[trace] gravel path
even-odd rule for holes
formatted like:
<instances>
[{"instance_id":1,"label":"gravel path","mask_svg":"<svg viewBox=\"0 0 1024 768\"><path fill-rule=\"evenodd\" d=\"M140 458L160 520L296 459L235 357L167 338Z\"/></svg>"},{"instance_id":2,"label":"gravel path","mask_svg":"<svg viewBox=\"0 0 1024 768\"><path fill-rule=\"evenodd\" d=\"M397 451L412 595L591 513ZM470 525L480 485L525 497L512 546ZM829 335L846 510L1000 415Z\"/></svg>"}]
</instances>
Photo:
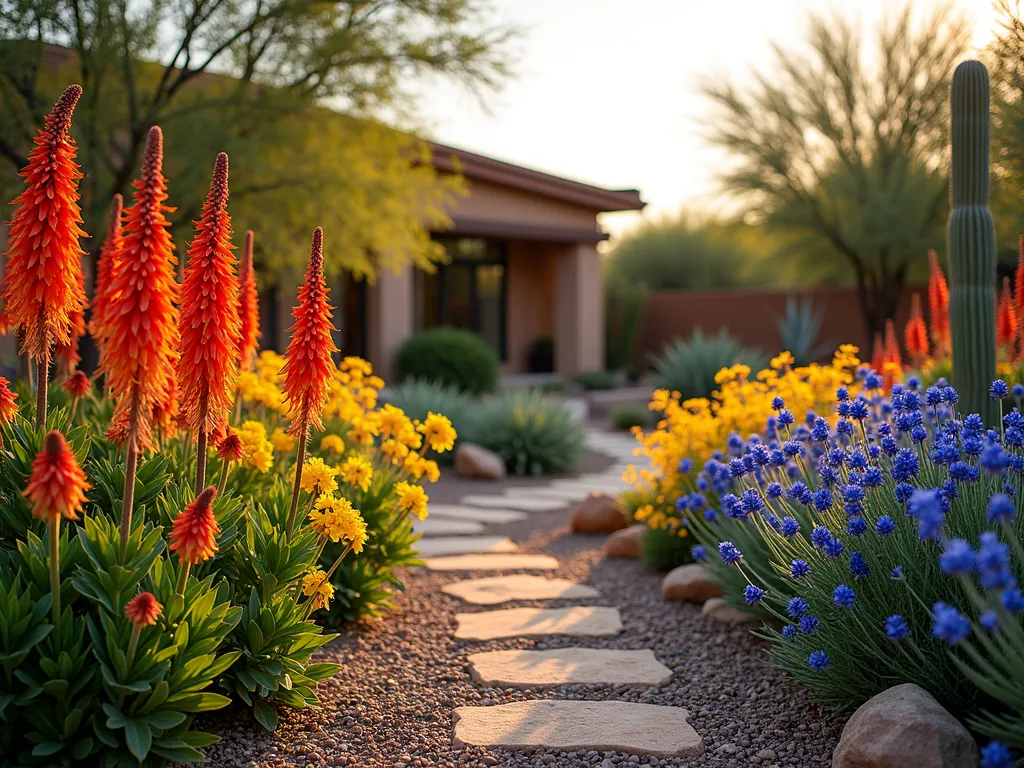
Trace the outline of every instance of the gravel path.
<instances>
[{"instance_id":1,"label":"gravel path","mask_svg":"<svg viewBox=\"0 0 1024 768\"><path fill-rule=\"evenodd\" d=\"M698 606L670 604L660 600L660 578L637 561L603 560L600 548L604 538L569 534L567 511L532 515L525 521L488 527L488 533L509 536L525 551L557 556L561 568L548 574L589 583L602 593L591 600L518 602L499 607L584 604L618 606L626 629L615 638L504 639L481 643L454 641L455 613L491 609L486 606L471 606L440 592L442 584L482 574L416 572L410 575L408 591L396 599L397 610L383 622L349 627L321 656L342 665L339 675L322 687L323 710L282 713L279 731L268 735L243 712L208 719L205 726L223 736L223 741L208 750L210 764L225 768L240 766L357 766L361 768L410 768L414 766L548 766L565 767L633 765L670 766L828 766L844 720L808 701L806 692L764 663L759 642L745 630L701 619ZM707 751L697 759L650 758L596 751L520 753L472 747L456 751L451 746L452 710L459 706L484 706L532 698L607 699L686 707ZM523 690L481 688L471 683L466 656L472 652L516 648L548 649L575 645L628 649L650 648L675 673L671 682L656 688L587 685Z\"/></svg>"}]
</instances>

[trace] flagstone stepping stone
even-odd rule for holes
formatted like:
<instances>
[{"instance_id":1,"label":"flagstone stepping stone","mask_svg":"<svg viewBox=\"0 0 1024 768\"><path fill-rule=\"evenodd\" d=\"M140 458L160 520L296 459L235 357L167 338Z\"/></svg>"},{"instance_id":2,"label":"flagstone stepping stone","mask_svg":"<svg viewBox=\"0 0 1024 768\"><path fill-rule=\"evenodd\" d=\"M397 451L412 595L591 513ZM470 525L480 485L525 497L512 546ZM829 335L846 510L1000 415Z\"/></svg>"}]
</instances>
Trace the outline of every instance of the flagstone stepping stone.
<instances>
[{"instance_id":1,"label":"flagstone stepping stone","mask_svg":"<svg viewBox=\"0 0 1024 768\"><path fill-rule=\"evenodd\" d=\"M428 507L429 519L434 518L474 521L495 524L502 524L521 521L528 518L527 513L509 509L484 509L460 505L440 504L429 503Z\"/></svg>"},{"instance_id":2,"label":"flagstone stepping stone","mask_svg":"<svg viewBox=\"0 0 1024 768\"><path fill-rule=\"evenodd\" d=\"M477 683L489 687L514 687L519 688L571 684L660 685L672 679L672 671L659 662L650 649L636 650L612 650L571 647L544 651L524 650L503 650L469 655L472 679Z\"/></svg>"},{"instance_id":3,"label":"flagstone stepping stone","mask_svg":"<svg viewBox=\"0 0 1024 768\"><path fill-rule=\"evenodd\" d=\"M469 554L453 556L428 558L424 562L425 566L431 571L479 571L532 570L554 570L558 568L558 561L554 558L546 555L524 554L516 554Z\"/></svg>"},{"instance_id":4,"label":"flagstone stepping stone","mask_svg":"<svg viewBox=\"0 0 1024 768\"><path fill-rule=\"evenodd\" d=\"M486 528L481 522L475 521L457 520L429 517L423 521L416 520L413 525L413 531L427 536L442 535L471 534L482 533Z\"/></svg>"},{"instance_id":5,"label":"flagstone stepping stone","mask_svg":"<svg viewBox=\"0 0 1024 768\"><path fill-rule=\"evenodd\" d=\"M533 498L511 495L507 496L469 495L461 499L462 504L483 508L489 508L510 509L528 512L543 512L559 510L568 506L567 501L555 499Z\"/></svg>"},{"instance_id":6,"label":"flagstone stepping stone","mask_svg":"<svg viewBox=\"0 0 1024 768\"><path fill-rule=\"evenodd\" d=\"M451 583L441 587L444 593L457 597L467 602L480 605L493 605L515 600L584 599L599 597L599 592L592 587L574 582L566 579L552 578L526 574L516 574L465 580Z\"/></svg>"},{"instance_id":7,"label":"flagstone stepping stone","mask_svg":"<svg viewBox=\"0 0 1024 768\"><path fill-rule=\"evenodd\" d=\"M499 638L526 636L611 636L623 631L621 617L617 608L594 606L577 606L568 608L543 609L529 608L515 608L473 613L461 613L456 615L457 625L455 639L483 641Z\"/></svg>"},{"instance_id":8,"label":"flagstone stepping stone","mask_svg":"<svg viewBox=\"0 0 1024 768\"><path fill-rule=\"evenodd\" d=\"M498 747L521 751L543 748L562 750L609 750L662 757L697 757L703 754L704 746L700 737L687 721L689 715L686 709L666 706L610 701L535 700L485 707L458 707L454 713L455 722L454 747L460 748L468 745Z\"/></svg>"},{"instance_id":9,"label":"flagstone stepping stone","mask_svg":"<svg viewBox=\"0 0 1024 768\"><path fill-rule=\"evenodd\" d=\"M413 546L423 557L436 557L446 555L459 555L473 553L513 553L518 551L518 546L507 537L493 536L443 536L419 539Z\"/></svg>"},{"instance_id":10,"label":"flagstone stepping stone","mask_svg":"<svg viewBox=\"0 0 1024 768\"><path fill-rule=\"evenodd\" d=\"M589 493L581 489L571 489L547 487L539 488L515 489L507 489L505 492L506 497L514 496L518 498L527 498L554 499L575 502L583 500Z\"/></svg>"}]
</instances>

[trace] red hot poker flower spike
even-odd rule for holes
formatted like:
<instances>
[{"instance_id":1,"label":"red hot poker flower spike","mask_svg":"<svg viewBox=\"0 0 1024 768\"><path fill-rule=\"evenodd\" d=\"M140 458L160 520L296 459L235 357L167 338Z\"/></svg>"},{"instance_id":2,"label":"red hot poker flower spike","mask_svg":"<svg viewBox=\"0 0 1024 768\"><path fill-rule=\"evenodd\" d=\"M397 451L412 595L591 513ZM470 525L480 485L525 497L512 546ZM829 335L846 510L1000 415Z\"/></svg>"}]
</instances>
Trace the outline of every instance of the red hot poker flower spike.
<instances>
[{"instance_id":1,"label":"red hot poker flower spike","mask_svg":"<svg viewBox=\"0 0 1024 768\"><path fill-rule=\"evenodd\" d=\"M11 391L9 387L9 382L5 377L0 377L0 423L8 423L13 420L18 412L17 399L17 394Z\"/></svg>"},{"instance_id":2,"label":"red hot poker flower spike","mask_svg":"<svg viewBox=\"0 0 1024 768\"><path fill-rule=\"evenodd\" d=\"M74 398L80 398L88 394L91 387L91 383L89 378L83 371L78 370L67 379L63 385L65 390Z\"/></svg>"},{"instance_id":3,"label":"red hot poker flower spike","mask_svg":"<svg viewBox=\"0 0 1024 768\"><path fill-rule=\"evenodd\" d=\"M172 525L170 549L177 553L179 562L191 565L212 558L217 549L216 537L220 530L213 512L212 505L217 490L211 485L205 490L177 516Z\"/></svg>"},{"instance_id":4,"label":"red hot poker flower spike","mask_svg":"<svg viewBox=\"0 0 1024 768\"><path fill-rule=\"evenodd\" d=\"M1002 289L997 310L996 334L997 346L1006 348L1011 359L1013 359L1016 345L1018 325L1018 319L1010 286L1010 281L1009 277L1004 277L1002 283Z\"/></svg>"},{"instance_id":5,"label":"red hot poker flower spike","mask_svg":"<svg viewBox=\"0 0 1024 768\"><path fill-rule=\"evenodd\" d=\"M32 504L32 515L51 522L60 517L70 520L78 520L77 514L86 500L85 491L91 486L60 431L52 430L46 436L43 450L39 452L33 462L31 474L24 494Z\"/></svg>"},{"instance_id":6,"label":"red hot poker flower spike","mask_svg":"<svg viewBox=\"0 0 1024 768\"><path fill-rule=\"evenodd\" d=\"M21 175L26 180L26 188L14 202L18 207L10 222L8 260L3 286L6 320L23 332L23 347L34 360L48 359L51 343L70 345L76 314L83 310L85 302L82 277L80 238L87 235L79 226L82 222L77 185L82 175L75 161L76 144L69 134L72 113L82 92L81 86L71 85L66 89L49 114Z\"/></svg>"},{"instance_id":7,"label":"red hot poker flower spike","mask_svg":"<svg viewBox=\"0 0 1024 768\"><path fill-rule=\"evenodd\" d=\"M929 348L927 329L922 314L920 293L913 293L912 298L912 306L910 318L905 328L904 338L905 346L915 365L919 367L924 359L928 356Z\"/></svg>"},{"instance_id":8,"label":"red hot poker flower spike","mask_svg":"<svg viewBox=\"0 0 1024 768\"><path fill-rule=\"evenodd\" d=\"M253 265L253 246L254 236L251 229L247 233L239 273L240 290L239 297L240 330L239 347L240 370L246 371L250 369L259 344L260 336L258 294Z\"/></svg>"},{"instance_id":9,"label":"red hot poker flower spike","mask_svg":"<svg viewBox=\"0 0 1024 768\"><path fill-rule=\"evenodd\" d=\"M174 269L176 263L166 213L174 210L163 203L167 200L166 181L162 174L163 137L159 127L150 128L140 179L135 182L134 204L125 211L123 246L120 259L115 260L112 279L107 289L109 302L104 313L106 348L104 368L119 409L128 409L136 396L140 398L141 412L147 416L155 403L166 395L173 380L178 338L176 309L177 291Z\"/></svg>"},{"instance_id":10,"label":"red hot poker flower spike","mask_svg":"<svg viewBox=\"0 0 1024 768\"><path fill-rule=\"evenodd\" d=\"M121 194L114 194L106 238L100 252L97 267L92 305L92 317L90 325L90 331L100 349L101 365L105 347L107 315L115 265L121 257L123 246L123 230L122 226L123 200Z\"/></svg>"},{"instance_id":11,"label":"red hot poker flower spike","mask_svg":"<svg viewBox=\"0 0 1024 768\"><path fill-rule=\"evenodd\" d=\"M942 352L948 353L950 340L949 315L949 290L945 277L939 264L937 253L933 250L929 250L930 269L928 289L929 307L929 317L933 343L935 344L937 353Z\"/></svg>"},{"instance_id":12,"label":"red hot poker flower spike","mask_svg":"<svg viewBox=\"0 0 1024 768\"><path fill-rule=\"evenodd\" d=\"M161 616L162 606L151 592L142 592L131 599L125 606L124 612L127 619L137 627L153 626Z\"/></svg>"},{"instance_id":13,"label":"red hot poker flower spike","mask_svg":"<svg viewBox=\"0 0 1024 768\"><path fill-rule=\"evenodd\" d=\"M228 156L222 153L217 156L208 196L190 248L184 276L179 326L180 338L178 369L179 406L189 428L197 432L211 433L225 422L232 401L235 382L238 374L239 288L235 270L236 260L232 254L230 217L227 208L228 194Z\"/></svg>"},{"instance_id":14,"label":"red hot poker flower spike","mask_svg":"<svg viewBox=\"0 0 1024 768\"><path fill-rule=\"evenodd\" d=\"M331 356L336 350L331 333L336 330L331 322L333 314L328 300L329 292L323 272L323 231L318 226L313 233L311 255L304 282L299 292L299 303L292 313L295 321L289 330L292 334L286 353L286 361L282 372L285 378L284 389L292 421L290 432L299 433L311 425L317 429L322 428L321 417L322 408L327 399L334 366Z\"/></svg>"}]
</instances>

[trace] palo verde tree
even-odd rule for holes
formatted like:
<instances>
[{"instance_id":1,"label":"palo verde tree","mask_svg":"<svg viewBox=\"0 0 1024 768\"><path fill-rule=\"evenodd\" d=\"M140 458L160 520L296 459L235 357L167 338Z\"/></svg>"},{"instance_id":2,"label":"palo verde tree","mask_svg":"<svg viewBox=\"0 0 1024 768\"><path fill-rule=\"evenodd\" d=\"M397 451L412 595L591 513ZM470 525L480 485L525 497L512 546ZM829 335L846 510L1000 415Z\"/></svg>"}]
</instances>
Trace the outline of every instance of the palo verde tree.
<instances>
[{"instance_id":1,"label":"palo verde tree","mask_svg":"<svg viewBox=\"0 0 1024 768\"><path fill-rule=\"evenodd\" d=\"M947 205L947 99L950 75L970 40L967 23L944 5L917 19L909 7L879 26L869 46L862 41L858 24L844 18L811 16L804 54L776 46L773 72L755 74L748 88L726 79L709 80L702 88L718 114L710 121L709 141L730 156L721 177L725 189L746 201L753 217L799 240L818 259L832 259L845 265L855 283L869 337L894 315L904 283L915 265L925 265L927 248L940 246Z\"/></svg>"},{"instance_id":2,"label":"palo verde tree","mask_svg":"<svg viewBox=\"0 0 1024 768\"><path fill-rule=\"evenodd\" d=\"M428 230L445 219L443 205L458 184L439 179L423 161L425 146L412 135L383 126L376 117L413 124L413 90L421 75L455 78L478 92L499 86L509 72L509 44L518 31L494 22L486 0L48 0L0 0L0 183L0 190L9 197L45 110L68 81L84 88L75 128L82 167L90 169L81 186L87 231L101 233L113 194L129 194L150 126L161 125L167 140L168 174L175 182L169 203L202 199L203 174L220 150L232 155L232 211L238 232L250 227L257 232L257 260L277 269L301 267L301 241L313 221L341 234L333 244L331 269L348 268L371 276L381 265L428 261L435 256ZM181 239L199 210L182 206L173 217ZM102 238L93 237L94 253Z\"/></svg>"}]
</instances>

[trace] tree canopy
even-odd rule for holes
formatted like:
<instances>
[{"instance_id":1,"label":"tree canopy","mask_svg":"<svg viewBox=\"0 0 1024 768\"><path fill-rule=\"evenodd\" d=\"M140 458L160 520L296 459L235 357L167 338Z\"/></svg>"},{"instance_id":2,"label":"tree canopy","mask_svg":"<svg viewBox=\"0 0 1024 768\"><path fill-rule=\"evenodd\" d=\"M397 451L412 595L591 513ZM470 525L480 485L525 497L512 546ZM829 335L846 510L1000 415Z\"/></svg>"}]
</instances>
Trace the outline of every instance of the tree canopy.
<instances>
[{"instance_id":1,"label":"tree canopy","mask_svg":"<svg viewBox=\"0 0 1024 768\"><path fill-rule=\"evenodd\" d=\"M748 89L726 79L711 80L702 89L717 113L710 122L709 142L725 150L730 159L721 176L725 189L742 199L755 217L777 231L795 236L806 249L793 249L792 257L843 264L856 283L866 326L872 333L895 313L902 288L912 271L925 272L928 248L941 246L946 212L947 103L950 74L969 43L969 25L945 4L916 19L909 6L883 23L875 31L869 44L862 40L858 24L842 17L811 16L804 55L774 47L776 67L769 73L756 73Z\"/></svg>"},{"instance_id":2,"label":"tree canopy","mask_svg":"<svg viewBox=\"0 0 1024 768\"><path fill-rule=\"evenodd\" d=\"M95 251L112 194L129 192L150 125L160 124L167 138L167 172L179 246L201 204L216 152L227 151L232 159L232 209L236 230L255 229L259 264L287 271L306 260L304 245L317 223L326 228L331 270L349 269L371 276L381 267L428 262L441 254L429 240L429 230L445 221L443 203L460 189L458 179L439 179L425 162L425 145L412 135L380 124L377 117L409 115L416 78L429 74L455 78L476 89L497 87L509 73L509 44L518 31L493 21L486 0L170 0L0 0L0 133L0 189L10 197L17 186L17 176L50 103L68 82L79 82L85 91L73 127L86 177L82 184L85 218Z\"/></svg>"}]
</instances>

